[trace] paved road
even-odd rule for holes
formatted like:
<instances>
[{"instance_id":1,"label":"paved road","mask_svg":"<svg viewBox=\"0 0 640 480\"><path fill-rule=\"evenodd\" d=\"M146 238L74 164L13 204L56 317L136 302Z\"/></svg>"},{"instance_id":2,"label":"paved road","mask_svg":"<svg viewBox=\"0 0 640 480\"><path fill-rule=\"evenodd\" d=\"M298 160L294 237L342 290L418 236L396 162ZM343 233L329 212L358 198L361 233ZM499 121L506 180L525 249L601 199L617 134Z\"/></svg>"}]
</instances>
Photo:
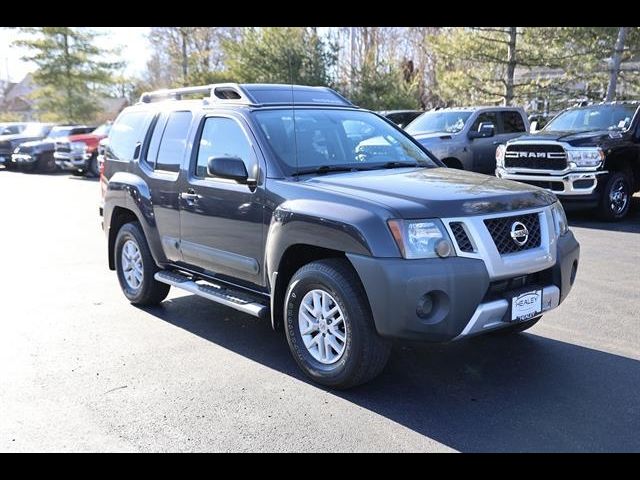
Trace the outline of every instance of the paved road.
<instances>
[{"instance_id":1,"label":"paved road","mask_svg":"<svg viewBox=\"0 0 640 480\"><path fill-rule=\"evenodd\" d=\"M570 299L528 333L509 338L482 338L445 346L397 345L383 375L372 383L346 393L331 392L309 383L298 371L282 337L265 324L194 296L173 293L159 308L141 309L130 306L121 294L115 274L107 269L105 243L97 217L98 183L61 175L27 175L0 170L0 406L0 451L14 451L596 451L640 451L640 198L635 199L632 219L616 226L591 222L585 215L570 219L583 250L578 280Z\"/></svg>"}]
</instances>

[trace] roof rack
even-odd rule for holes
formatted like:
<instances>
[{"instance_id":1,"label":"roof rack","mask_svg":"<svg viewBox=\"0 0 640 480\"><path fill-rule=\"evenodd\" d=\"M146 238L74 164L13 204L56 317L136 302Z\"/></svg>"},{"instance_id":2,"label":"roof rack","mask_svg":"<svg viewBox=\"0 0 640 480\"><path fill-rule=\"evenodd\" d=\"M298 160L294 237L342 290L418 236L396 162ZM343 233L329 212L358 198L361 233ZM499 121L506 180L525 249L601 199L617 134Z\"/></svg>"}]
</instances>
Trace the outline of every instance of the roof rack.
<instances>
[{"instance_id":1,"label":"roof rack","mask_svg":"<svg viewBox=\"0 0 640 480\"><path fill-rule=\"evenodd\" d=\"M184 95L203 94L208 94L203 100L213 101L224 100L229 100L246 104L256 104L257 102L239 85L235 83L222 83L218 84L213 84L198 86L186 87L171 89L162 89L149 92L145 92L141 95L139 103L149 103L155 100L172 99L177 100L181 100Z\"/></svg>"}]
</instances>

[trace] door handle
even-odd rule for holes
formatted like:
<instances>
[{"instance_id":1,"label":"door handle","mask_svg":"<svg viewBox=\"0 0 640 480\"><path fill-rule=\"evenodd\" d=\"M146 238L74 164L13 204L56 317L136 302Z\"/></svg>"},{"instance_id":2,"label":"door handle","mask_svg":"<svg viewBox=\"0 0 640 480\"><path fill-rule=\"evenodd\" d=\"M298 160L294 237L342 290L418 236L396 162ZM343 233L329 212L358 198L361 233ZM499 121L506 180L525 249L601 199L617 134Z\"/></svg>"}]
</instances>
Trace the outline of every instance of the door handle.
<instances>
[{"instance_id":1,"label":"door handle","mask_svg":"<svg viewBox=\"0 0 640 480\"><path fill-rule=\"evenodd\" d=\"M190 188L185 192L181 192L180 194L180 198L184 200L188 203L192 203L197 201L202 196L198 194L197 194L194 189Z\"/></svg>"}]
</instances>

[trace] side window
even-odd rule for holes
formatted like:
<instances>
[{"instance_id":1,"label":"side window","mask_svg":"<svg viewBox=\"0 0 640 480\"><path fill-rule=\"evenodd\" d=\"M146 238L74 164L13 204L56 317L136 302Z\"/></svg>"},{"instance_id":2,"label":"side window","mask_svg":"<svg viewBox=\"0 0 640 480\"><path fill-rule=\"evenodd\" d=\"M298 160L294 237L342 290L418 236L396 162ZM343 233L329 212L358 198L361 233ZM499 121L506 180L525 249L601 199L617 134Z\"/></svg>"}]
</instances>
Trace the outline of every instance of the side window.
<instances>
[{"instance_id":1,"label":"side window","mask_svg":"<svg viewBox=\"0 0 640 480\"><path fill-rule=\"evenodd\" d=\"M526 131L524 121L522 118L521 114L516 111L502 111L503 127L503 133L518 133Z\"/></svg>"},{"instance_id":2,"label":"side window","mask_svg":"<svg viewBox=\"0 0 640 480\"><path fill-rule=\"evenodd\" d=\"M192 117L191 112L178 111L170 113L161 139L155 164L155 169L160 170L174 172L179 172L186 147L187 138Z\"/></svg>"},{"instance_id":3,"label":"side window","mask_svg":"<svg viewBox=\"0 0 640 480\"><path fill-rule=\"evenodd\" d=\"M161 139L167 122L167 113L162 113L157 115L151 127L153 130L151 138L145 152L143 154L141 159L152 168L155 168L155 166Z\"/></svg>"},{"instance_id":4,"label":"side window","mask_svg":"<svg viewBox=\"0 0 640 480\"><path fill-rule=\"evenodd\" d=\"M486 112L479 114L479 115L471 127L471 131L477 131L481 123L492 123L497 132L498 126L498 120L496 112Z\"/></svg>"},{"instance_id":5,"label":"side window","mask_svg":"<svg viewBox=\"0 0 640 480\"><path fill-rule=\"evenodd\" d=\"M149 115L147 112L136 111L132 112L125 112L119 116L110 133L109 149L112 156L116 159L126 161L133 160L134 151L138 142L142 142L145 134L146 124Z\"/></svg>"},{"instance_id":6,"label":"side window","mask_svg":"<svg viewBox=\"0 0 640 480\"><path fill-rule=\"evenodd\" d=\"M208 159L211 157L236 157L242 159L247 166L247 170L251 172L250 165L254 162L251 146L243 130L237 122L229 118L217 117L210 117L205 120L199 145L195 174L199 177L205 177L209 176L207 172Z\"/></svg>"}]
</instances>

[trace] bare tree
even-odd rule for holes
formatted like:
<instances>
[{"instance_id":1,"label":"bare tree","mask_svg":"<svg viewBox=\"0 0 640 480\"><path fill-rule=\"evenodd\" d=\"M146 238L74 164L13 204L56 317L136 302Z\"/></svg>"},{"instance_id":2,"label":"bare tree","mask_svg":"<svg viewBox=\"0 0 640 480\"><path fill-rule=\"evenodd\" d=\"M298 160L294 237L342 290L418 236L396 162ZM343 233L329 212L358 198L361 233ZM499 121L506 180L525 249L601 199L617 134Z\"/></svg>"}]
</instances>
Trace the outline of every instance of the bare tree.
<instances>
[{"instance_id":1,"label":"bare tree","mask_svg":"<svg viewBox=\"0 0 640 480\"><path fill-rule=\"evenodd\" d=\"M620 27L618 33L617 39L614 48L614 50L610 65L610 74L605 101L611 101L615 99L618 76L620 71L620 67L622 59L622 55L624 48L628 27Z\"/></svg>"}]
</instances>

